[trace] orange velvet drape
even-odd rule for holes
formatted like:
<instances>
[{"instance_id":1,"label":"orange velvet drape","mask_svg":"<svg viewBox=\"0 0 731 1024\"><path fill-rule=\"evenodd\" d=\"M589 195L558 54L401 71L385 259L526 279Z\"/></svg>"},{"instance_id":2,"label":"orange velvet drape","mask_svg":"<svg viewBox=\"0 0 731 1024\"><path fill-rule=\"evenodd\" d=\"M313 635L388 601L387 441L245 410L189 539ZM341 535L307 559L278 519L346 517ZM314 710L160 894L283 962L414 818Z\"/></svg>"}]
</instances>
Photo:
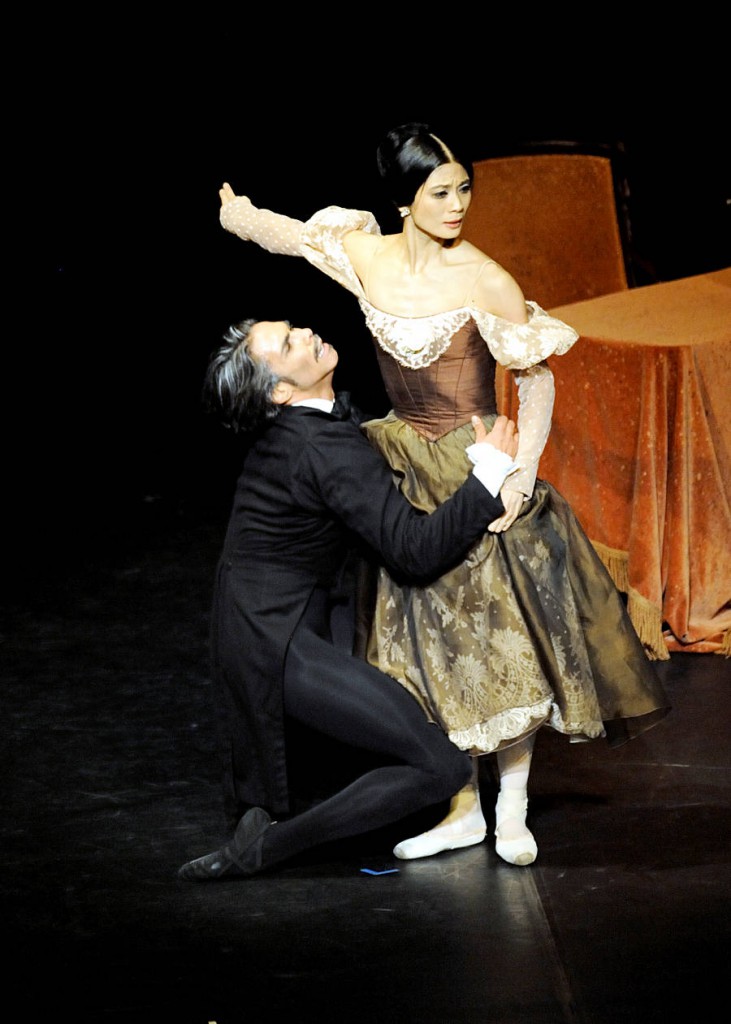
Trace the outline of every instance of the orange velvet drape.
<instances>
[{"instance_id":1,"label":"orange velvet drape","mask_svg":"<svg viewBox=\"0 0 731 1024\"><path fill-rule=\"evenodd\" d=\"M620 590L628 595L628 612L651 658L667 659L671 651L731 653L731 415L731 268L714 273L620 292L551 309L552 313L578 329L581 338L565 356L550 359L557 390L552 432L540 464L539 475L551 482L569 501ZM500 373L498 383L501 410L515 416L518 402L508 374Z\"/></svg>"},{"instance_id":2,"label":"orange velvet drape","mask_svg":"<svg viewBox=\"0 0 731 1024\"><path fill-rule=\"evenodd\" d=\"M586 154L535 153L488 159L474 163L474 194L462 234L508 270L517 279L525 295L545 308L588 299L628 288L610 159Z\"/></svg>"}]
</instances>

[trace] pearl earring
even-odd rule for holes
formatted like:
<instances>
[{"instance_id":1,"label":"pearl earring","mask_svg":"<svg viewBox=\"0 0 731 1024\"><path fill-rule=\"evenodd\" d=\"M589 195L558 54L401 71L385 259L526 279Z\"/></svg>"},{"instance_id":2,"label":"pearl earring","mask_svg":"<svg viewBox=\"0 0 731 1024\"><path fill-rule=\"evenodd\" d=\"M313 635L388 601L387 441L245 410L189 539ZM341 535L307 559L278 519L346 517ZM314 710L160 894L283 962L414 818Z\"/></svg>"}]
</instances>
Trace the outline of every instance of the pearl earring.
<instances>
[{"instance_id":1,"label":"pearl earring","mask_svg":"<svg viewBox=\"0 0 731 1024\"><path fill-rule=\"evenodd\" d=\"M405 218L410 215L410 209L406 206L402 206L404 207L399 207L399 211L401 218Z\"/></svg>"}]
</instances>

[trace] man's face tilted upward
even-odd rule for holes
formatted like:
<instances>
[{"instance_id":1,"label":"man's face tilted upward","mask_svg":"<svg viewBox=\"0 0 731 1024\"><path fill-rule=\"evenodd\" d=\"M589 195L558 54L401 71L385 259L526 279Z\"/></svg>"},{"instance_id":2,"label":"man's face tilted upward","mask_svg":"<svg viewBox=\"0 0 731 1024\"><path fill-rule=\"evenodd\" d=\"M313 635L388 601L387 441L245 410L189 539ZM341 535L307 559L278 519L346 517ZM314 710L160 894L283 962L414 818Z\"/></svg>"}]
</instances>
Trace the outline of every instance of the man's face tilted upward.
<instances>
[{"instance_id":1,"label":"man's face tilted upward","mask_svg":"<svg viewBox=\"0 0 731 1024\"><path fill-rule=\"evenodd\" d=\"M338 362L338 353L309 328L294 328L286 321L259 321L250 330L249 352L254 360L266 362L275 374L282 378L276 386L273 395L274 401L280 404L288 404L311 398L333 398L333 374Z\"/></svg>"}]
</instances>

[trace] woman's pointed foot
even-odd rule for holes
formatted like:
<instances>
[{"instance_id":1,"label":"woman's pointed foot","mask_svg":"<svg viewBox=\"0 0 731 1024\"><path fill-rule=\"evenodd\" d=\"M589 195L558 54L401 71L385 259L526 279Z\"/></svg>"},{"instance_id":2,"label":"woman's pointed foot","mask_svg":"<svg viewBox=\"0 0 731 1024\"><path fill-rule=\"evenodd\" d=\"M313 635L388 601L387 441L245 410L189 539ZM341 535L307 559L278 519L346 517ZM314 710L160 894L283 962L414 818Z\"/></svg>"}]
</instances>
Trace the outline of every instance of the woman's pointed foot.
<instances>
[{"instance_id":1,"label":"woman's pointed foot","mask_svg":"<svg viewBox=\"0 0 731 1024\"><path fill-rule=\"evenodd\" d=\"M486 824L481 808L478 784L471 782L452 798L448 815L434 828L421 834L402 841L393 850L394 855L401 859L414 859L431 856L446 851L463 848L478 844L484 840L486 833Z\"/></svg>"},{"instance_id":2,"label":"woman's pointed foot","mask_svg":"<svg viewBox=\"0 0 731 1024\"><path fill-rule=\"evenodd\" d=\"M396 845L393 852L396 857L406 860L432 856L441 852L462 848L478 844L484 840L486 833L486 828L470 831L456 832L450 833L438 826L434 829L405 840Z\"/></svg>"}]
</instances>

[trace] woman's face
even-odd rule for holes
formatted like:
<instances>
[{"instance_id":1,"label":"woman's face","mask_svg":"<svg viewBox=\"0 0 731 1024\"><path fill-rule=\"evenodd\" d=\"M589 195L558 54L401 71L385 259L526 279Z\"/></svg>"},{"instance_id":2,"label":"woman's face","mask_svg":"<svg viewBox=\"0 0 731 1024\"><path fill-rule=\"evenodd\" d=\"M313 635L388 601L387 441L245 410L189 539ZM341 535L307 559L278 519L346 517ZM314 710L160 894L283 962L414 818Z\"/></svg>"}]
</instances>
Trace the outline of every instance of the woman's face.
<instances>
[{"instance_id":1,"label":"woman's face","mask_svg":"<svg viewBox=\"0 0 731 1024\"><path fill-rule=\"evenodd\" d=\"M462 228L464 218L471 201L472 194L470 181L466 171L460 164L451 162L442 165L433 171L418 191L411 206L411 216L416 227L428 234L441 239L452 239L458 237Z\"/></svg>"}]
</instances>

